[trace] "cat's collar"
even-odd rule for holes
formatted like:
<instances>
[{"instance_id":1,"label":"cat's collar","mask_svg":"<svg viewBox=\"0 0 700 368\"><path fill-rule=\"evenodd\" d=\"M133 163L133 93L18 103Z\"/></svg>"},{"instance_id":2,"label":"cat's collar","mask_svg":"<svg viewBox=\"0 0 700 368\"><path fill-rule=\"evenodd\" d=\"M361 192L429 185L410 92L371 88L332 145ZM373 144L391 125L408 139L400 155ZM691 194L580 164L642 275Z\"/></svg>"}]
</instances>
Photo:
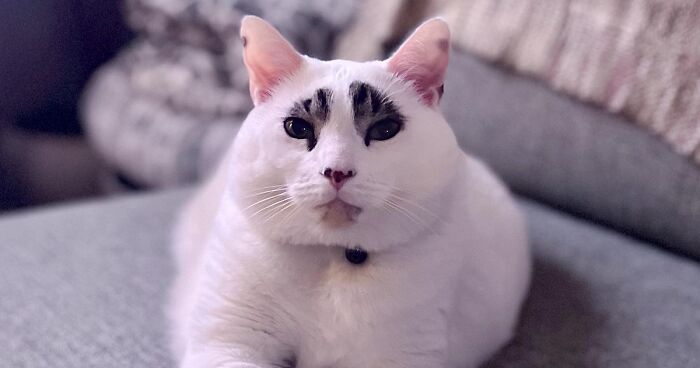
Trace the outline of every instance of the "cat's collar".
<instances>
[{"instance_id":1,"label":"cat's collar","mask_svg":"<svg viewBox=\"0 0 700 368\"><path fill-rule=\"evenodd\" d=\"M369 257L369 253L360 247L356 247L354 248L349 248L345 249L345 257L347 261L354 265L361 265L366 262Z\"/></svg>"}]
</instances>

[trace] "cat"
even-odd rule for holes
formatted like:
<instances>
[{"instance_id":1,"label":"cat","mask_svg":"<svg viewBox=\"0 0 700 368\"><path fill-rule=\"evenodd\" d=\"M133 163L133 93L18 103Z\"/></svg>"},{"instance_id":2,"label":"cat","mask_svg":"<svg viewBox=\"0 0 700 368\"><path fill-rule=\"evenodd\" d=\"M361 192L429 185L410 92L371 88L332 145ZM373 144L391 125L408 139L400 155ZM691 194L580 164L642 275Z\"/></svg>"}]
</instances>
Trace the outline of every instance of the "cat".
<instances>
[{"instance_id":1,"label":"cat","mask_svg":"<svg viewBox=\"0 0 700 368\"><path fill-rule=\"evenodd\" d=\"M244 59L250 78L250 93L255 105L215 172L182 211L174 234L177 274L168 311L173 328L173 349L181 367L278 368L377 368L474 367L486 360L512 337L529 283L531 262L524 220L507 189L482 162L464 153L438 108L451 47L449 26L438 17L421 24L388 60L361 63L341 60L321 61L300 54L273 27L258 17L246 16L240 25Z\"/></svg>"}]
</instances>

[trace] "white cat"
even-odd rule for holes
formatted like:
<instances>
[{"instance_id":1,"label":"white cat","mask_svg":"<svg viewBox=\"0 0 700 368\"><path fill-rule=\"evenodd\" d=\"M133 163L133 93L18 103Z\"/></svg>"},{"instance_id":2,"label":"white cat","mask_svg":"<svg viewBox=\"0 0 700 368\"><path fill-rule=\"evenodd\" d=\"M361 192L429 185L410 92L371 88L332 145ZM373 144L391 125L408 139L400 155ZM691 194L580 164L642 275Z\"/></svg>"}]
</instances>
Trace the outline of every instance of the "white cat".
<instances>
[{"instance_id":1,"label":"white cat","mask_svg":"<svg viewBox=\"0 0 700 368\"><path fill-rule=\"evenodd\" d=\"M387 60L362 63L338 60L322 61L298 54L280 34L262 19L248 16L242 21L241 34L254 106L219 169L184 210L175 237L178 274L169 313L175 330L173 347L182 367L410 368L443 367L458 368L475 367L506 343L513 333L529 281L530 259L523 220L507 190L482 163L464 154L438 108L449 52L450 34L445 22L436 18L425 23Z\"/></svg>"}]
</instances>

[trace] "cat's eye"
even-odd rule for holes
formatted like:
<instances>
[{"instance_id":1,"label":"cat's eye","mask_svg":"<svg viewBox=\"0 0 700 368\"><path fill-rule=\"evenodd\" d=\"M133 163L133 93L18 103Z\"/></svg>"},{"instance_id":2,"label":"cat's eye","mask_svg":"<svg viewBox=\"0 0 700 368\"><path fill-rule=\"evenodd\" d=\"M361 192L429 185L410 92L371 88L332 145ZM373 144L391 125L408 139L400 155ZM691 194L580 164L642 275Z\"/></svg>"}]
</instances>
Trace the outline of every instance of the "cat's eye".
<instances>
[{"instance_id":1,"label":"cat's eye","mask_svg":"<svg viewBox=\"0 0 700 368\"><path fill-rule=\"evenodd\" d=\"M400 131L401 127L401 123L393 119L383 119L373 124L367 131L365 140L366 144L369 144L369 141L374 140L380 141L387 140L394 137Z\"/></svg>"},{"instance_id":2,"label":"cat's eye","mask_svg":"<svg viewBox=\"0 0 700 368\"><path fill-rule=\"evenodd\" d=\"M284 127L286 132L290 137L298 139L312 139L314 136L314 130L312 125L308 122L300 118L293 117L289 117L284 120Z\"/></svg>"}]
</instances>

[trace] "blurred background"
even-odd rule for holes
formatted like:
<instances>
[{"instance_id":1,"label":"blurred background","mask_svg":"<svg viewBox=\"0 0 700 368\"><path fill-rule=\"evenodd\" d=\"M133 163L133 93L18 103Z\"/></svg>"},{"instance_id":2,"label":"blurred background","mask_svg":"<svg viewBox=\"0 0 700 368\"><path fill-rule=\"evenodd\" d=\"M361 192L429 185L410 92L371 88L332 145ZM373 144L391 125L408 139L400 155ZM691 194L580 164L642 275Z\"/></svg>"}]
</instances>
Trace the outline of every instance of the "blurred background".
<instances>
[{"instance_id":1,"label":"blurred background","mask_svg":"<svg viewBox=\"0 0 700 368\"><path fill-rule=\"evenodd\" d=\"M277 26L302 52L321 58L330 58L336 36L349 25L356 8L356 1L314 0L310 1L240 0L225 1L159 0L52 0L38 1L8 0L0 3L0 43L3 47L0 61L0 211L48 203L143 189L169 187L193 183L210 169L236 133L238 126L252 106L247 90L247 76L242 64L238 36L239 20L248 13L263 16Z\"/></svg>"},{"instance_id":2,"label":"blurred background","mask_svg":"<svg viewBox=\"0 0 700 368\"><path fill-rule=\"evenodd\" d=\"M90 1L66 0L46 0L38 1L9 0L0 2L0 94L0 195L0 211L53 201L94 195L99 192L98 178L101 164L100 159L89 149L79 120L78 103L84 87L93 71L110 58L133 37L122 17L121 2L114 0Z\"/></svg>"}]
</instances>

